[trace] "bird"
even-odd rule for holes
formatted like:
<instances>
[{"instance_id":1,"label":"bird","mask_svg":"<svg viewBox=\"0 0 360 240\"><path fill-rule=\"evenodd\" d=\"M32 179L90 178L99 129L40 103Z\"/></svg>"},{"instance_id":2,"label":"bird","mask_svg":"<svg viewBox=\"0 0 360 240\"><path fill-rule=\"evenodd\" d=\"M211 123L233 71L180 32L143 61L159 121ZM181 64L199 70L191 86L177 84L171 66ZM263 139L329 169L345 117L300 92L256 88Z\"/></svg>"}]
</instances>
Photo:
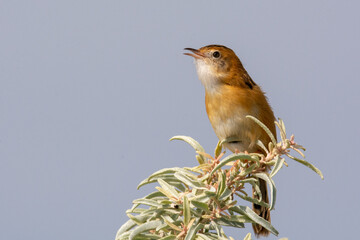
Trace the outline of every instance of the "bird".
<instances>
[{"instance_id":1,"label":"bird","mask_svg":"<svg viewBox=\"0 0 360 240\"><path fill-rule=\"evenodd\" d=\"M276 139L275 117L267 98L259 85L254 82L233 50L223 45L208 45L198 49L190 48L184 48L190 52L183 53L194 58L198 77L205 89L205 101L206 111L211 124L219 140L232 139L224 143L224 147L233 152L254 152L266 154L262 148L257 145L258 139L267 147L271 140L267 133L256 123L251 119L245 117L248 115L254 116L268 127ZM254 212L271 223L270 210L267 208L253 203L253 208ZM258 179L261 193L264 201L269 203L266 183L263 179ZM269 231L260 225L253 224L254 233L257 237L269 235ZM253 196L256 197L254 193L253 188Z\"/></svg>"}]
</instances>

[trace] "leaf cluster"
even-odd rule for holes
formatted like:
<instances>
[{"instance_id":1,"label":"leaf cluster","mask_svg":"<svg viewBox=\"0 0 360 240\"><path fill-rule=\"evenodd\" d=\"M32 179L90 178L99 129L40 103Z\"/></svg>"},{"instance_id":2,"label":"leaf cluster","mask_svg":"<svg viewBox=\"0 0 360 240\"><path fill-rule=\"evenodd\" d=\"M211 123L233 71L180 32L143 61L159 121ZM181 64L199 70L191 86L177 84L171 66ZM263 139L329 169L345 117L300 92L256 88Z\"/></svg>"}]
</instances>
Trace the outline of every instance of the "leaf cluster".
<instances>
[{"instance_id":1,"label":"leaf cluster","mask_svg":"<svg viewBox=\"0 0 360 240\"><path fill-rule=\"evenodd\" d=\"M277 143L274 137L264 124L252 116L247 116L262 127L269 135L272 140L266 148L262 142L257 142L267 155L257 153L235 153L225 157L222 151L222 144L230 139L219 142L215 150L214 157L206 153L202 146L195 140L190 137L182 136L174 136L171 140L181 140L190 144L197 152L196 158L199 164L195 167L173 168L168 168L157 171L140 183L138 188L151 183L157 183L156 190L142 198L134 200L132 208L126 211L129 220L120 228L116 236L116 240L135 239L159 239L163 240L178 239L188 240L193 239L214 240L219 239L233 239L225 234L223 227L228 226L238 228L244 228L246 223L256 223L261 225L277 236L278 232L269 222L259 216L251 209L243 204L254 203L274 210L276 198L276 188L273 178L286 163L284 155L312 169L323 178L322 172L305 160L294 157L290 153L291 149L304 157L302 150L306 149L294 142L294 135L287 139L284 123L281 119L275 122L280 131L281 140ZM262 198L258 178L266 181L270 189L270 203L266 203ZM247 184L254 189L254 197L248 195L246 191ZM252 239L249 233L244 239ZM272 169L268 174L266 169Z\"/></svg>"}]
</instances>

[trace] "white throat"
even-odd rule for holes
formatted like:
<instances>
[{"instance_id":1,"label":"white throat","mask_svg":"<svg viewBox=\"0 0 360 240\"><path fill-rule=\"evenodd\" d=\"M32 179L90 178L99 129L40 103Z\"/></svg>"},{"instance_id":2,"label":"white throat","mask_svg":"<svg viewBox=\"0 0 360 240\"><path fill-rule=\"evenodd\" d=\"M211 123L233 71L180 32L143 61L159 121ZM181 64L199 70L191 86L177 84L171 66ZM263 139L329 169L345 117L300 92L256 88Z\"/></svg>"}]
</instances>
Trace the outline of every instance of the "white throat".
<instances>
[{"instance_id":1,"label":"white throat","mask_svg":"<svg viewBox=\"0 0 360 240\"><path fill-rule=\"evenodd\" d=\"M201 81L205 88L207 92L212 93L214 93L218 91L219 83L219 81L216 75L216 73L214 73L212 67L203 60L199 59L196 59L195 62L196 67L199 80Z\"/></svg>"}]
</instances>

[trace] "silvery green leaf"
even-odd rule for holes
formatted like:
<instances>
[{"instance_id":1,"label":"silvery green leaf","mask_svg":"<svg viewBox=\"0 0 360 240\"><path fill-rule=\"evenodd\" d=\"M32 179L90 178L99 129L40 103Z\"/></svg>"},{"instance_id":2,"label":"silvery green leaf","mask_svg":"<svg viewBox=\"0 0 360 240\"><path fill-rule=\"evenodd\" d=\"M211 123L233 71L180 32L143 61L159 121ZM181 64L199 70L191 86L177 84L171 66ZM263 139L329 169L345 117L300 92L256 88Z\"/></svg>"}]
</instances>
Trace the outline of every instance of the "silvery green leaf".
<instances>
[{"instance_id":1,"label":"silvery green leaf","mask_svg":"<svg viewBox=\"0 0 360 240\"><path fill-rule=\"evenodd\" d=\"M238 195L238 196L247 201L254 203L258 205L263 206L267 208L271 207L270 206L269 204L263 201L259 201L258 199L249 197L249 196Z\"/></svg>"},{"instance_id":2,"label":"silvery green leaf","mask_svg":"<svg viewBox=\"0 0 360 240\"><path fill-rule=\"evenodd\" d=\"M215 221L211 221L211 226L216 230L218 237L223 237L224 233L223 228L222 229L221 225L217 224Z\"/></svg>"},{"instance_id":3,"label":"silvery green leaf","mask_svg":"<svg viewBox=\"0 0 360 240\"><path fill-rule=\"evenodd\" d=\"M161 216L164 221L171 229L181 232L183 230L178 226L181 226L182 220L181 222L179 221L174 221L171 219L170 221L166 219L169 219L164 217L165 216Z\"/></svg>"},{"instance_id":4,"label":"silvery green leaf","mask_svg":"<svg viewBox=\"0 0 360 240\"><path fill-rule=\"evenodd\" d=\"M191 204L193 205L197 208L204 210L206 212L208 212L209 211L208 204L206 203L194 200L191 200Z\"/></svg>"},{"instance_id":5,"label":"silvery green leaf","mask_svg":"<svg viewBox=\"0 0 360 240\"><path fill-rule=\"evenodd\" d=\"M139 225L144 223L151 217L148 215L136 215L136 216L129 214L126 215L137 224Z\"/></svg>"},{"instance_id":6,"label":"silvery green leaf","mask_svg":"<svg viewBox=\"0 0 360 240\"><path fill-rule=\"evenodd\" d=\"M215 197L216 196L216 192L210 191L205 191L204 194L210 198Z\"/></svg>"},{"instance_id":7,"label":"silvery green leaf","mask_svg":"<svg viewBox=\"0 0 360 240\"><path fill-rule=\"evenodd\" d=\"M147 199L151 199L160 197L164 197L164 196L161 192L155 191L157 192L153 192L142 198Z\"/></svg>"},{"instance_id":8,"label":"silvery green leaf","mask_svg":"<svg viewBox=\"0 0 360 240\"><path fill-rule=\"evenodd\" d=\"M156 240L160 239L160 236L158 235L147 233L142 233L138 234L135 238L134 236L133 240L147 240L151 239L152 240ZM124 240L129 240L129 236L128 238L121 239Z\"/></svg>"},{"instance_id":9,"label":"silvery green leaf","mask_svg":"<svg viewBox=\"0 0 360 240\"><path fill-rule=\"evenodd\" d=\"M195 140L192 138L188 136L182 136L178 135L180 136L175 136L170 139L170 141L175 140L180 140L184 141L190 145L197 151L201 152L205 152L204 148ZM203 164L205 162L205 158L203 156L199 155L197 156L200 156L199 159L197 159L199 162L199 164Z\"/></svg>"},{"instance_id":10,"label":"silvery green leaf","mask_svg":"<svg viewBox=\"0 0 360 240\"><path fill-rule=\"evenodd\" d=\"M133 239L136 240L147 240L151 239L152 240L156 240L162 238L159 235L147 233L142 233L138 235Z\"/></svg>"},{"instance_id":11,"label":"silvery green leaf","mask_svg":"<svg viewBox=\"0 0 360 240\"><path fill-rule=\"evenodd\" d=\"M175 183L180 181L178 179L174 177L174 173L179 172L180 172L192 178L197 179L197 176L192 173L191 171L184 168L174 167L176 168L166 168L158 171L154 173L140 183L137 188L139 189L140 187L145 185L148 184L156 182L158 178L159 179L160 178L168 183Z\"/></svg>"},{"instance_id":12,"label":"silvery green leaf","mask_svg":"<svg viewBox=\"0 0 360 240\"><path fill-rule=\"evenodd\" d=\"M245 236L244 240L252 240L251 235L251 233L249 233Z\"/></svg>"},{"instance_id":13,"label":"silvery green leaf","mask_svg":"<svg viewBox=\"0 0 360 240\"><path fill-rule=\"evenodd\" d=\"M202 189L207 189L205 184L201 182L195 180L179 172L177 172L173 175L183 183L188 186L195 188Z\"/></svg>"},{"instance_id":14,"label":"silvery green leaf","mask_svg":"<svg viewBox=\"0 0 360 240\"><path fill-rule=\"evenodd\" d=\"M195 180L198 180L198 176L193 173L190 169L191 168L178 168L176 172L181 173Z\"/></svg>"},{"instance_id":15,"label":"silvery green leaf","mask_svg":"<svg viewBox=\"0 0 360 240\"><path fill-rule=\"evenodd\" d=\"M246 118L249 118L256 122L268 135L270 138L273 144L276 145L277 142L274 136L271 132L268 127L264 125L261 121L254 117L249 115L247 115Z\"/></svg>"},{"instance_id":16,"label":"silvery green leaf","mask_svg":"<svg viewBox=\"0 0 360 240\"><path fill-rule=\"evenodd\" d=\"M162 178L164 180L166 178L172 177L172 173L173 174L175 173L177 168L164 168L166 169L162 169L158 171L157 171L141 182L140 183L137 188L138 189L142 186L147 184L152 182L150 181L152 180L156 180L156 178Z\"/></svg>"},{"instance_id":17,"label":"silvery green leaf","mask_svg":"<svg viewBox=\"0 0 360 240\"><path fill-rule=\"evenodd\" d=\"M276 174L281 168L282 167L285 160L284 158L279 158L279 156L276 156L274 160L275 160L275 165L274 165L272 170L270 174L270 176L271 178L276 175Z\"/></svg>"},{"instance_id":18,"label":"silvery green leaf","mask_svg":"<svg viewBox=\"0 0 360 240\"><path fill-rule=\"evenodd\" d=\"M135 228L131 233L129 237L129 240L133 240L136 236L143 232L154 229L156 229L161 223L162 225L162 221L160 220L155 220L153 221L147 222Z\"/></svg>"},{"instance_id":19,"label":"silvery green leaf","mask_svg":"<svg viewBox=\"0 0 360 240\"><path fill-rule=\"evenodd\" d=\"M258 182L258 179L250 177L242 180L239 180L239 182L243 183L247 183L254 184Z\"/></svg>"},{"instance_id":20,"label":"silvery green leaf","mask_svg":"<svg viewBox=\"0 0 360 240\"><path fill-rule=\"evenodd\" d=\"M197 161L198 161L199 165L203 164L205 162L204 158L205 160L205 157L199 154L195 156Z\"/></svg>"},{"instance_id":21,"label":"silvery green leaf","mask_svg":"<svg viewBox=\"0 0 360 240\"><path fill-rule=\"evenodd\" d=\"M223 192L226 188L226 177L224 172L222 171L220 171L218 180L218 187L216 195L218 199L219 197Z\"/></svg>"},{"instance_id":22,"label":"silvery green leaf","mask_svg":"<svg viewBox=\"0 0 360 240\"><path fill-rule=\"evenodd\" d=\"M243 177L249 174L255 169L256 165L256 163L254 163L247 168L246 169L245 171L241 171L239 175L241 177Z\"/></svg>"},{"instance_id":23,"label":"silvery green leaf","mask_svg":"<svg viewBox=\"0 0 360 240\"><path fill-rule=\"evenodd\" d=\"M186 235L184 240L191 240L195 238L197 232L202 228L203 228L203 224L199 223L198 222L197 220L189 229Z\"/></svg>"},{"instance_id":24,"label":"silvery green leaf","mask_svg":"<svg viewBox=\"0 0 360 240\"><path fill-rule=\"evenodd\" d=\"M188 136L178 135L173 137L168 141L179 140L180 140L184 141L193 147L196 151L205 152L204 148L194 139Z\"/></svg>"},{"instance_id":25,"label":"silvery green leaf","mask_svg":"<svg viewBox=\"0 0 360 240\"><path fill-rule=\"evenodd\" d=\"M125 232L119 235L117 235L115 240L128 240L130 235L132 231L129 231Z\"/></svg>"},{"instance_id":26,"label":"silvery green leaf","mask_svg":"<svg viewBox=\"0 0 360 240\"><path fill-rule=\"evenodd\" d=\"M252 161L257 161L251 156L246 154L240 153L236 153L231 155L225 158L212 170L211 175L216 171L227 164L227 163L238 160L242 160L244 159Z\"/></svg>"},{"instance_id":27,"label":"silvery green leaf","mask_svg":"<svg viewBox=\"0 0 360 240\"><path fill-rule=\"evenodd\" d=\"M150 216L148 217L153 218L160 215L164 215L164 212L168 209L164 208L159 208L161 209L149 209L142 213L142 215L136 215L139 216Z\"/></svg>"},{"instance_id":28,"label":"silvery green leaf","mask_svg":"<svg viewBox=\"0 0 360 240\"><path fill-rule=\"evenodd\" d=\"M243 222L238 221L234 219L233 221L233 219L229 219L224 217L222 217L218 219L213 220L218 224L224 226L228 226L232 227L243 228L245 227Z\"/></svg>"},{"instance_id":29,"label":"silvery green leaf","mask_svg":"<svg viewBox=\"0 0 360 240\"><path fill-rule=\"evenodd\" d=\"M176 238L176 236L174 235L170 235L159 239L160 240L175 240Z\"/></svg>"},{"instance_id":30,"label":"silvery green leaf","mask_svg":"<svg viewBox=\"0 0 360 240\"><path fill-rule=\"evenodd\" d=\"M252 210L248 207L242 206L235 206L230 208L233 211L246 216L250 218L253 222L258 224L262 226L268 230L275 235L278 236L278 231L272 226L270 222L267 221L263 218L259 216Z\"/></svg>"},{"instance_id":31,"label":"silvery green leaf","mask_svg":"<svg viewBox=\"0 0 360 240\"><path fill-rule=\"evenodd\" d=\"M322 179L324 179L322 172L320 170L310 163L304 160L300 159L299 159L288 154L287 156L296 161L308 167L317 173L321 178Z\"/></svg>"},{"instance_id":32,"label":"silvery green leaf","mask_svg":"<svg viewBox=\"0 0 360 240\"><path fill-rule=\"evenodd\" d=\"M178 171L191 175L192 174L191 171L190 171L185 168L173 167L175 168L165 168L158 171L157 171L148 177L148 179L151 179L157 176L162 176L160 177L167 176L171 175L170 176L174 173Z\"/></svg>"},{"instance_id":33,"label":"silvery green leaf","mask_svg":"<svg viewBox=\"0 0 360 240\"><path fill-rule=\"evenodd\" d=\"M197 236L204 240L218 240L217 236L213 236L209 234L206 235L202 233L198 233Z\"/></svg>"},{"instance_id":34,"label":"silvery green leaf","mask_svg":"<svg viewBox=\"0 0 360 240\"><path fill-rule=\"evenodd\" d=\"M167 215L162 215L161 217L165 220L171 223L175 222L174 221L174 219Z\"/></svg>"},{"instance_id":35,"label":"silvery green leaf","mask_svg":"<svg viewBox=\"0 0 360 240\"><path fill-rule=\"evenodd\" d=\"M252 175L255 177L257 177L262 179L266 181L269 186L270 190L270 197L271 195L270 204L270 208L268 209L272 210L274 208L276 200L276 189L275 184L271 178L265 173L257 173Z\"/></svg>"},{"instance_id":36,"label":"silvery green leaf","mask_svg":"<svg viewBox=\"0 0 360 240\"><path fill-rule=\"evenodd\" d=\"M259 181L255 182L251 181L252 182L248 182L252 185L253 191L253 193L257 196L258 200L258 201L262 201L262 196L263 198L259 185L257 184L258 182Z\"/></svg>"},{"instance_id":37,"label":"silvery green leaf","mask_svg":"<svg viewBox=\"0 0 360 240\"><path fill-rule=\"evenodd\" d=\"M173 186L179 190L180 192L184 192L186 191L186 187L177 179L176 183L175 181L169 181L165 180L165 182L166 182L172 186Z\"/></svg>"},{"instance_id":38,"label":"silvery green leaf","mask_svg":"<svg viewBox=\"0 0 360 240\"><path fill-rule=\"evenodd\" d=\"M283 142L286 138L286 131L284 123L282 119L280 118L278 118L278 123L276 120L275 123L278 127L280 132L280 135Z\"/></svg>"},{"instance_id":39,"label":"silvery green leaf","mask_svg":"<svg viewBox=\"0 0 360 240\"><path fill-rule=\"evenodd\" d=\"M215 155L214 153L215 157L216 158L221 154L222 150L222 146L221 141L218 141L217 145L215 149Z\"/></svg>"},{"instance_id":40,"label":"silvery green leaf","mask_svg":"<svg viewBox=\"0 0 360 240\"><path fill-rule=\"evenodd\" d=\"M174 187L168 184L168 183L161 179L159 179L157 180L161 187L166 191L170 193L170 195L174 196L175 198L179 198L179 194Z\"/></svg>"},{"instance_id":41,"label":"silvery green leaf","mask_svg":"<svg viewBox=\"0 0 360 240\"><path fill-rule=\"evenodd\" d=\"M148 210L149 209L141 208L137 208L133 209L130 209L126 210L127 215L129 213L131 213L140 214Z\"/></svg>"},{"instance_id":42,"label":"silvery green leaf","mask_svg":"<svg viewBox=\"0 0 360 240\"><path fill-rule=\"evenodd\" d=\"M264 144L261 140L257 140L257 145L263 149L264 151L264 153L265 151L267 155L269 152L265 145Z\"/></svg>"},{"instance_id":43,"label":"silvery green leaf","mask_svg":"<svg viewBox=\"0 0 360 240\"><path fill-rule=\"evenodd\" d=\"M155 230L157 232L163 229L165 229L165 232L168 226L168 224L164 222L158 226L157 227Z\"/></svg>"},{"instance_id":44,"label":"silvery green leaf","mask_svg":"<svg viewBox=\"0 0 360 240\"><path fill-rule=\"evenodd\" d=\"M191 217L190 204L188 199L185 195L183 198L183 209L184 223L185 227L190 221Z\"/></svg>"},{"instance_id":45,"label":"silvery green leaf","mask_svg":"<svg viewBox=\"0 0 360 240\"><path fill-rule=\"evenodd\" d=\"M136 224L133 220L129 219L126 223L121 226L116 235L116 239L122 234L127 231L134 227Z\"/></svg>"},{"instance_id":46,"label":"silvery green leaf","mask_svg":"<svg viewBox=\"0 0 360 240\"><path fill-rule=\"evenodd\" d=\"M247 216L243 215L231 215L230 218L231 221L236 221L242 223L244 223L251 222L251 221Z\"/></svg>"},{"instance_id":47,"label":"silvery green leaf","mask_svg":"<svg viewBox=\"0 0 360 240\"><path fill-rule=\"evenodd\" d=\"M226 199L232 195L232 191L227 188L225 183L225 189L219 197L218 199L222 201Z\"/></svg>"},{"instance_id":48,"label":"silvery green leaf","mask_svg":"<svg viewBox=\"0 0 360 240\"><path fill-rule=\"evenodd\" d=\"M161 204L160 204L156 201L149 199L145 199L141 198L143 199L137 199L132 202L135 204L141 204L151 206L153 206L158 208L162 206Z\"/></svg>"},{"instance_id":49,"label":"silvery green leaf","mask_svg":"<svg viewBox=\"0 0 360 240\"><path fill-rule=\"evenodd\" d=\"M192 198L191 197L191 201L195 201L203 203L207 205L207 203L211 200L209 199L217 194L215 194L212 196L211 197L207 195L204 193L201 194L196 196Z\"/></svg>"}]
</instances>

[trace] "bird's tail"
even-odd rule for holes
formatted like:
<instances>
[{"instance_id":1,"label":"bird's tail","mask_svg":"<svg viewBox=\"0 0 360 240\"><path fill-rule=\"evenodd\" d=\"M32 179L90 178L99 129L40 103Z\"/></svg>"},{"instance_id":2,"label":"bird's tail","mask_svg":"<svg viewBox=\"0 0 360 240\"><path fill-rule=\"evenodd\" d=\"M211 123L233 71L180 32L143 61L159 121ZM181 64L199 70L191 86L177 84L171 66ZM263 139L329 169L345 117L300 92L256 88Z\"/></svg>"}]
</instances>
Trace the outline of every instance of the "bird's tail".
<instances>
[{"instance_id":1,"label":"bird's tail","mask_svg":"<svg viewBox=\"0 0 360 240\"><path fill-rule=\"evenodd\" d=\"M266 220L270 222L271 222L270 214L270 210L268 208L255 204L253 204L253 208L254 212ZM269 200L267 190L267 186L265 181L261 179L257 179L259 180L259 185L263 201L267 203L269 203ZM267 236L269 235L269 231L262 226L257 224L253 224L253 229L256 236L256 237L263 236ZM253 197L255 198L254 192L255 193L254 188L253 191Z\"/></svg>"}]
</instances>

